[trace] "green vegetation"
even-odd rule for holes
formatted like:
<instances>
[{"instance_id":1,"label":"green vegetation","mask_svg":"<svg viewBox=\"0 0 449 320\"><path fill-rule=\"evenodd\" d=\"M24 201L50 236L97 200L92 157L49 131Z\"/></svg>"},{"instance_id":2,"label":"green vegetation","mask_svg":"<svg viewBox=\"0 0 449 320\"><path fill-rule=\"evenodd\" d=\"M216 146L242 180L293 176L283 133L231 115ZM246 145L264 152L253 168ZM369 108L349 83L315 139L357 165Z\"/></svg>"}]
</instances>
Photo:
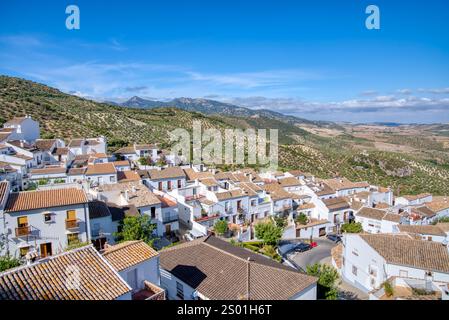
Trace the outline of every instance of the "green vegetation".
<instances>
[{"instance_id":1,"label":"green vegetation","mask_svg":"<svg viewBox=\"0 0 449 320\"><path fill-rule=\"evenodd\" d=\"M42 179L38 180L38 185L47 185L49 181L48 179Z\"/></svg>"},{"instance_id":2,"label":"green vegetation","mask_svg":"<svg viewBox=\"0 0 449 320\"><path fill-rule=\"evenodd\" d=\"M338 292L337 287L339 276L337 270L331 266L324 264L315 263L317 264L307 266L307 274L313 276L318 277L317 298L319 299L336 300L338 297Z\"/></svg>"},{"instance_id":3,"label":"green vegetation","mask_svg":"<svg viewBox=\"0 0 449 320\"><path fill-rule=\"evenodd\" d=\"M362 224L358 222L349 222L351 223L346 223L341 226L341 231L345 233L359 233L363 231Z\"/></svg>"},{"instance_id":4,"label":"green vegetation","mask_svg":"<svg viewBox=\"0 0 449 320\"><path fill-rule=\"evenodd\" d=\"M0 272L16 267L21 265L21 261L15 257L13 257L7 254L8 255L2 256L0 256ZM0 252L4 249L4 245L3 236L2 234L0 240Z\"/></svg>"},{"instance_id":5,"label":"green vegetation","mask_svg":"<svg viewBox=\"0 0 449 320\"><path fill-rule=\"evenodd\" d=\"M394 295L394 289L392 285L389 281L385 281L383 284L383 286L385 293L388 297L390 297Z\"/></svg>"},{"instance_id":6,"label":"green vegetation","mask_svg":"<svg viewBox=\"0 0 449 320\"><path fill-rule=\"evenodd\" d=\"M64 251L69 251L74 249L83 247L88 245L91 243L87 242L76 241L72 243L66 247Z\"/></svg>"},{"instance_id":7,"label":"green vegetation","mask_svg":"<svg viewBox=\"0 0 449 320\"><path fill-rule=\"evenodd\" d=\"M265 245L263 241L254 241L242 242L238 242L231 238L230 242L232 245L245 248L250 250L256 253L259 253L267 256L276 261L280 262L282 261L282 257L277 253L276 248L275 246L269 245Z\"/></svg>"},{"instance_id":8,"label":"green vegetation","mask_svg":"<svg viewBox=\"0 0 449 320\"><path fill-rule=\"evenodd\" d=\"M144 240L147 244L152 245L155 238L153 236L153 232L156 226L150 222L150 217L147 215L140 215L138 216L129 216L124 218L120 225L119 232L115 233L116 240L119 242L137 240Z\"/></svg>"},{"instance_id":9,"label":"green vegetation","mask_svg":"<svg viewBox=\"0 0 449 320\"><path fill-rule=\"evenodd\" d=\"M138 160L139 164L145 166L149 166L153 165L153 159L152 161L151 157L140 157Z\"/></svg>"},{"instance_id":10,"label":"green vegetation","mask_svg":"<svg viewBox=\"0 0 449 320\"><path fill-rule=\"evenodd\" d=\"M255 226L255 234L258 239L262 240L265 244L270 245L276 245L281 238L282 236L283 230L284 229L274 224L270 221L265 222L258 222Z\"/></svg>"},{"instance_id":11,"label":"green vegetation","mask_svg":"<svg viewBox=\"0 0 449 320\"><path fill-rule=\"evenodd\" d=\"M42 136L48 138L58 137L68 139L76 137L84 137L104 135L108 140L109 152L134 143L158 143L165 148L170 147L169 132L177 128L184 128L191 133L193 121L200 121L203 128L216 128L222 132L228 128L273 128L279 130L279 167L284 170L297 169L310 173L320 178L328 178L340 175L354 181L367 181L372 184L392 187L396 195L413 194L427 192L437 195L449 195L449 148L434 136L442 138L448 135L449 129L448 125L432 125L427 130L428 136L419 134L403 135L387 132L381 137L383 142L393 146L390 151L380 151L371 140L352 135L351 131L340 125L307 121L286 117L238 117L227 114L219 115L208 115L171 108L138 109L121 107L92 101L63 93L56 89L29 81L0 75L0 123L17 116L28 114L40 122ZM304 129L309 128L319 129L340 130L340 134L333 136L320 136ZM394 146L412 148L410 153L397 151ZM241 167L237 165L222 166L230 170ZM260 168L257 164L250 167ZM164 165L163 160L157 165Z\"/></svg>"},{"instance_id":12,"label":"green vegetation","mask_svg":"<svg viewBox=\"0 0 449 320\"><path fill-rule=\"evenodd\" d=\"M303 214L305 213L301 213L296 217L295 222L296 222L302 225L306 225L308 223L308 219L307 215Z\"/></svg>"},{"instance_id":13,"label":"green vegetation","mask_svg":"<svg viewBox=\"0 0 449 320\"><path fill-rule=\"evenodd\" d=\"M225 220L218 220L214 225L214 229L217 234L220 235L224 235L228 230L228 222Z\"/></svg>"},{"instance_id":14,"label":"green vegetation","mask_svg":"<svg viewBox=\"0 0 449 320\"><path fill-rule=\"evenodd\" d=\"M277 215L278 216L274 216L273 219L277 227L282 228L282 229L286 227L288 222L287 221L287 217L285 217Z\"/></svg>"}]
</instances>

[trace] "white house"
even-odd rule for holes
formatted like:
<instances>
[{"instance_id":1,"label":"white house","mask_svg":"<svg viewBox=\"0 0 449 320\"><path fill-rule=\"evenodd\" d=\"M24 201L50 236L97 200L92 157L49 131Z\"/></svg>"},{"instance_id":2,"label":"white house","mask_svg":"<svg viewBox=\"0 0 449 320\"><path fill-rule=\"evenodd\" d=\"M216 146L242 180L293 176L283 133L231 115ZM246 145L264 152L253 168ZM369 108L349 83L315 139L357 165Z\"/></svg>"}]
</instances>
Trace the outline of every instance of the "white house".
<instances>
[{"instance_id":1,"label":"white house","mask_svg":"<svg viewBox=\"0 0 449 320\"><path fill-rule=\"evenodd\" d=\"M22 117L17 117L3 124L3 128L12 130L13 134L8 138L11 140L24 140L28 142L34 142L35 140L40 138L40 134L39 123L31 118L32 117L28 116Z\"/></svg>"},{"instance_id":2,"label":"white house","mask_svg":"<svg viewBox=\"0 0 449 320\"><path fill-rule=\"evenodd\" d=\"M435 225L397 225L397 232L403 232L408 233L417 237L423 240L439 242L445 244L449 243L449 230L443 228L439 224Z\"/></svg>"},{"instance_id":3,"label":"white house","mask_svg":"<svg viewBox=\"0 0 449 320\"><path fill-rule=\"evenodd\" d=\"M44 257L61 252L68 246L74 243L90 241L89 211L85 191L75 188L58 189L12 193L6 193L6 203L2 215L2 219L0 223L2 232L7 238L4 250L17 257L22 257L29 253Z\"/></svg>"},{"instance_id":4,"label":"white house","mask_svg":"<svg viewBox=\"0 0 449 320\"><path fill-rule=\"evenodd\" d=\"M132 300L165 300L165 291L160 286L160 276L159 253L153 249L143 241L127 241L113 246L108 246L104 249L103 256L113 268L117 271L121 278L125 279L127 283L132 289Z\"/></svg>"},{"instance_id":5,"label":"white house","mask_svg":"<svg viewBox=\"0 0 449 320\"><path fill-rule=\"evenodd\" d=\"M107 184L113 184L117 182L117 171L113 163L99 163L97 164L92 164L88 165L87 169L84 175L86 180L92 183L100 185Z\"/></svg>"},{"instance_id":6,"label":"white house","mask_svg":"<svg viewBox=\"0 0 449 320\"><path fill-rule=\"evenodd\" d=\"M160 252L161 286L166 290L167 298L171 300L307 300L316 300L316 294L317 278L299 272L294 269L240 247L236 247L211 235L197 240L165 249Z\"/></svg>"},{"instance_id":7,"label":"white house","mask_svg":"<svg viewBox=\"0 0 449 320\"><path fill-rule=\"evenodd\" d=\"M153 169L148 171L149 179L148 181L150 186L154 189L161 191L171 191L172 189L181 188L185 186L186 182L186 176L183 169L179 167L170 167L161 170Z\"/></svg>"},{"instance_id":8,"label":"white house","mask_svg":"<svg viewBox=\"0 0 449 320\"><path fill-rule=\"evenodd\" d=\"M370 233L390 233L394 232L395 228L401 221L401 217L399 214L389 213L383 210L372 208L364 207L359 210L355 216L355 222L361 223L363 230Z\"/></svg>"},{"instance_id":9,"label":"white house","mask_svg":"<svg viewBox=\"0 0 449 320\"><path fill-rule=\"evenodd\" d=\"M55 255L42 260L5 271L0 274L0 300L132 300L132 289L113 267L92 245L88 245Z\"/></svg>"},{"instance_id":10,"label":"white house","mask_svg":"<svg viewBox=\"0 0 449 320\"><path fill-rule=\"evenodd\" d=\"M421 193L423 194L413 195L408 195L401 197L397 197L395 200L395 204L399 204L407 206L418 205L423 204L427 202L431 202L432 200L432 195L428 193Z\"/></svg>"},{"instance_id":11,"label":"white house","mask_svg":"<svg viewBox=\"0 0 449 320\"><path fill-rule=\"evenodd\" d=\"M447 247L439 243L431 241L416 240L409 236L401 234L344 234L343 241L341 275L344 280L364 291L367 292L377 288L389 278L395 276L449 283L449 252Z\"/></svg>"}]
</instances>

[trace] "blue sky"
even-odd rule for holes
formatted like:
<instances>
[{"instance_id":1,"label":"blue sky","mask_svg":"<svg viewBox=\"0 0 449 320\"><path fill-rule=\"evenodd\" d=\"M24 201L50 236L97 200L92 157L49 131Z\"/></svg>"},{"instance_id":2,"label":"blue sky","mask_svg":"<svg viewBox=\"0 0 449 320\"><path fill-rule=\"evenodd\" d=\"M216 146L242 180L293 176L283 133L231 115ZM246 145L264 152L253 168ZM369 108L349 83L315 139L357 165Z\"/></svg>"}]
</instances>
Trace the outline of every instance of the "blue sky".
<instances>
[{"instance_id":1,"label":"blue sky","mask_svg":"<svg viewBox=\"0 0 449 320\"><path fill-rule=\"evenodd\" d=\"M449 122L449 1L367 1L359 0L337 1L210 1L81 1L21 1L0 3L0 73L38 81L78 95L96 99L123 100L135 95L143 97L166 100L176 97L203 97L234 103L252 108L266 108L311 119L364 122L379 121L414 122ZM81 12L81 30L67 30L65 26L65 7L70 4L78 5ZM381 30L365 29L365 8L370 4L378 5L381 15Z\"/></svg>"}]
</instances>

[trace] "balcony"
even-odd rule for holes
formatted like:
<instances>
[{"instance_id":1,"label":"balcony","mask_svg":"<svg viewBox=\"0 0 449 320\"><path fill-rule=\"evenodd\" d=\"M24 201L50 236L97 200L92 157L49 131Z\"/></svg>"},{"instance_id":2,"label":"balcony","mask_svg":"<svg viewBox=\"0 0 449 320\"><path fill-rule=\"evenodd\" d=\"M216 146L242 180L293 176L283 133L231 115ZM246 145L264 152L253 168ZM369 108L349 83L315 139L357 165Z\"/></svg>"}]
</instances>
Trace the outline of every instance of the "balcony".
<instances>
[{"instance_id":1,"label":"balcony","mask_svg":"<svg viewBox=\"0 0 449 320\"><path fill-rule=\"evenodd\" d=\"M66 229L71 229L78 228L79 226L79 221L76 219L66 219L65 222L66 225Z\"/></svg>"},{"instance_id":2,"label":"balcony","mask_svg":"<svg viewBox=\"0 0 449 320\"><path fill-rule=\"evenodd\" d=\"M185 199L186 202L191 201L197 200L205 197L205 195L200 194L196 194L198 195L186 196Z\"/></svg>"},{"instance_id":3,"label":"balcony","mask_svg":"<svg viewBox=\"0 0 449 320\"><path fill-rule=\"evenodd\" d=\"M177 214L175 215L169 215L163 216L163 222L164 224L169 223L175 222L179 220L179 218Z\"/></svg>"},{"instance_id":4,"label":"balcony","mask_svg":"<svg viewBox=\"0 0 449 320\"><path fill-rule=\"evenodd\" d=\"M16 237L27 236L31 234L31 227L29 226L23 226L15 229L15 231Z\"/></svg>"},{"instance_id":5,"label":"balcony","mask_svg":"<svg viewBox=\"0 0 449 320\"><path fill-rule=\"evenodd\" d=\"M197 222L205 221L218 218L220 217L220 214L218 213L216 214L208 216L210 215L207 215L196 218L194 218L194 221Z\"/></svg>"},{"instance_id":6,"label":"balcony","mask_svg":"<svg viewBox=\"0 0 449 320\"><path fill-rule=\"evenodd\" d=\"M133 300L165 300L165 290L146 280L144 280L144 288L141 290L133 294L132 297Z\"/></svg>"}]
</instances>

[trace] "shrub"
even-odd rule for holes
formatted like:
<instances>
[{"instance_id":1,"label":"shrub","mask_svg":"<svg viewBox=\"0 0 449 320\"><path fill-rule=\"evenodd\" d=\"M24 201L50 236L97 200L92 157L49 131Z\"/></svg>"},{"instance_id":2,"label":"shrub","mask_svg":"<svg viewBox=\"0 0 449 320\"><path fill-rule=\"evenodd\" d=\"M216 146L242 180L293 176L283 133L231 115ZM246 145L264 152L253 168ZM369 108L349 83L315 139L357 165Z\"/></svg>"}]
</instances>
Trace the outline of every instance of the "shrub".
<instances>
[{"instance_id":1,"label":"shrub","mask_svg":"<svg viewBox=\"0 0 449 320\"><path fill-rule=\"evenodd\" d=\"M1 256L0 259L0 272L19 266L21 265L20 260L14 257L12 257L8 255L4 256Z\"/></svg>"},{"instance_id":2,"label":"shrub","mask_svg":"<svg viewBox=\"0 0 449 320\"><path fill-rule=\"evenodd\" d=\"M363 231L362 224L358 222L349 222L351 223L346 223L341 226L341 230L342 232L351 233L359 233Z\"/></svg>"},{"instance_id":3,"label":"shrub","mask_svg":"<svg viewBox=\"0 0 449 320\"><path fill-rule=\"evenodd\" d=\"M334 300L338 298L337 283L339 276L337 270L331 266L324 264L315 263L317 264L307 266L307 274L318 277L318 290L317 294L318 298L323 298L329 300Z\"/></svg>"},{"instance_id":4,"label":"shrub","mask_svg":"<svg viewBox=\"0 0 449 320\"><path fill-rule=\"evenodd\" d=\"M296 217L295 221L300 224L302 225L306 225L308 223L308 219L307 215L303 214L305 213L301 213Z\"/></svg>"},{"instance_id":5,"label":"shrub","mask_svg":"<svg viewBox=\"0 0 449 320\"><path fill-rule=\"evenodd\" d=\"M228 230L228 222L225 220L219 220L214 224L214 228L215 232L219 235L224 235Z\"/></svg>"},{"instance_id":6,"label":"shrub","mask_svg":"<svg viewBox=\"0 0 449 320\"><path fill-rule=\"evenodd\" d=\"M383 283L383 287L386 295L389 297L393 296L394 294L394 289L391 283L387 281Z\"/></svg>"},{"instance_id":7,"label":"shrub","mask_svg":"<svg viewBox=\"0 0 449 320\"><path fill-rule=\"evenodd\" d=\"M261 240L266 244L272 245L276 245L279 240L280 240L282 236L283 230L281 227L276 226L273 222L269 221L267 222L260 222L255 225L255 229L256 237Z\"/></svg>"}]
</instances>

